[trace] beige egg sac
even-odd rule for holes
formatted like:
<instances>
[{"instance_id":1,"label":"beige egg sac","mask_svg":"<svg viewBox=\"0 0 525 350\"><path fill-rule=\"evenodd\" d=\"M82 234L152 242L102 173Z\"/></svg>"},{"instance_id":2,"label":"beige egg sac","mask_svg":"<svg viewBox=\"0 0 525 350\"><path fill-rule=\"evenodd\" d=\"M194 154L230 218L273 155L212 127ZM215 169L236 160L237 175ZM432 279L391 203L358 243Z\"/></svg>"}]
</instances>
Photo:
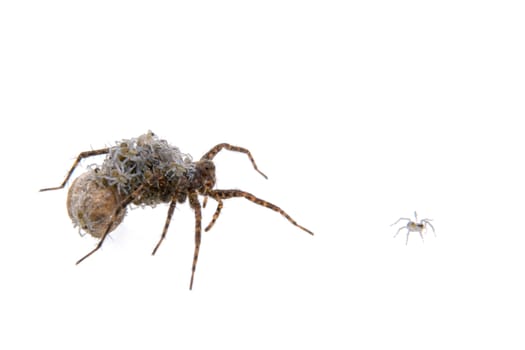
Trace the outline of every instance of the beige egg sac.
<instances>
[{"instance_id":1,"label":"beige egg sac","mask_svg":"<svg viewBox=\"0 0 525 350\"><path fill-rule=\"evenodd\" d=\"M92 236L98 238L102 237L111 224L109 232L113 231L122 221L126 213L126 208L121 209L116 217L115 213L122 199L117 193L115 187L104 186L98 181L94 170L90 170L76 178L70 187L67 200L67 207L68 213L74 225L79 227L83 231L88 233Z\"/></svg>"}]
</instances>

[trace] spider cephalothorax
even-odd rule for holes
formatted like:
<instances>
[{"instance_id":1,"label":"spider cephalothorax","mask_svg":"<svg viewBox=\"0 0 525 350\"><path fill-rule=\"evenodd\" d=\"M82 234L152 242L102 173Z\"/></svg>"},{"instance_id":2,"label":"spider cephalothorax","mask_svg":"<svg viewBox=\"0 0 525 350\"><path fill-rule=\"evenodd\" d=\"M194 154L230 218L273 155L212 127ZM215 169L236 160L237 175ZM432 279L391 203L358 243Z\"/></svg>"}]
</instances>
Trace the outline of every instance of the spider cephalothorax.
<instances>
[{"instance_id":1,"label":"spider cephalothorax","mask_svg":"<svg viewBox=\"0 0 525 350\"><path fill-rule=\"evenodd\" d=\"M215 175L215 167L214 163L210 160L205 159L199 161L195 163L195 173L190 191L196 191L202 195L206 195L215 185L216 180Z\"/></svg>"},{"instance_id":2,"label":"spider cephalothorax","mask_svg":"<svg viewBox=\"0 0 525 350\"><path fill-rule=\"evenodd\" d=\"M199 252L201 237L201 206L198 196L204 196L204 207L209 196L219 203L210 223L204 230L209 230L218 218L223 207L223 200L236 197L243 197L255 203L271 209L281 214L297 227L313 235L311 231L298 224L285 212L277 206L244 191L213 189L216 183L214 157L223 149L243 153L247 155L256 171L266 178L266 175L259 171L251 154L247 149L225 143L219 144L203 155L199 161L193 162L191 157L149 131L137 138L127 139L117 142L115 146L80 153L60 186L42 189L41 191L55 190L63 188L82 159L97 155L107 155L102 165L93 167L74 181L68 192L68 212L75 226L100 239L96 247L76 263L78 264L98 250L109 233L117 227L123 219L128 205L132 204L140 206L154 206L161 203L170 203L164 228L160 238L152 253L156 252L166 235L177 202L184 203L187 198L195 214L195 248L190 285L191 290Z\"/></svg>"}]
</instances>

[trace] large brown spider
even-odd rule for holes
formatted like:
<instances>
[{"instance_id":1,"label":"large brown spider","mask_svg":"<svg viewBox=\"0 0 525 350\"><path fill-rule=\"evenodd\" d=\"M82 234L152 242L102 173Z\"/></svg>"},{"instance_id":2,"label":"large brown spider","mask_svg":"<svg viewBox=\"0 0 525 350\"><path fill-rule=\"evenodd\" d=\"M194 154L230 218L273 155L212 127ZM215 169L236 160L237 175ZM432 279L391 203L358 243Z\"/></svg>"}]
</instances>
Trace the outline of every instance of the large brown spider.
<instances>
[{"instance_id":1,"label":"large brown spider","mask_svg":"<svg viewBox=\"0 0 525 350\"><path fill-rule=\"evenodd\" d=\"M193 162L189 156L181 153L177 147L172 146L149 131L139 137L120 141L115 146L96 150L81 152L77 157L61 185L57 187L45 188L39 191L55 190L64 188L74 170L82 159L93 156L106 154L106 158L100 167L92 168L78 178L70 187L68 195L68 212L75 225L94 236L101 238L95 248L79 260L78 264L90 256L100 248L108 234L117 227L123 219L128 205L153 206L162 203L170 203L164 227L161 236L152 253L154 255L165 237L177 202L184 203L189 198L189 203L195 214L195 248L189 289L192 289L201 240L201 205L197 195L204 196L203 208L208 197L213 198L218 204L211 221L204 231L209 231L218 218L223 207L223 200L236 197L241 197L280 213L294 225L312 235L311 231L300 225L279 207L244 191L231 189L227 190L215 189L215 166L212 160L222 149L243 153L248 156L256 171L267 178L257 167L252 155L247 149L225 143L218 144L202 156L199 161Z\"/></svg>"}]
</instances>

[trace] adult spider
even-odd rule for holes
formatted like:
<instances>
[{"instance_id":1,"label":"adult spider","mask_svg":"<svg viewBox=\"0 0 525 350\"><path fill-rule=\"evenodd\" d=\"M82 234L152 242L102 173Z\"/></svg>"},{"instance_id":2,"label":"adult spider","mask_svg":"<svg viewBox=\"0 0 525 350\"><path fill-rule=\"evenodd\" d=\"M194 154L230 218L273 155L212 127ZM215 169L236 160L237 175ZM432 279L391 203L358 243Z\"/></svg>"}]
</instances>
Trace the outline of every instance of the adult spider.
<instances>
[{"instance_id":1,"label":"adult spider","mask_svg":"<svg viewBox=\"0 0 525 350\"><path fill-rule=\"evenodd\" d=\"M420 236L424 243L423 232L427 232L427 225L430 226L435 236L436 236L434 226L429 222L433 219L423 219L419 221L417 217L417 212L414 212L415 222L408 218L401 218L391 225L392 226L396 224L402 220L406 220L409 222L404 226L399 228L394 237L396 237L402 229L407 229L406 245L408 244L408 240L410 232L419 232Z\"/></svg>"},{"instance_id":2,"label":"adult spider","mask_svg":"<svg viewBox=\"0 0 525 350\"><path fill-rule=\"evenodd\" d=\"M204 207L208 197L213 198L218 204L211 221L204 231L209 231L218 218L223 207L223 200L236 197L242 197L257 204L278 212L294 225L312 235L311 231L300 225L282 209L245 191L230 189L214 189L216 181L213 158L223 149L246 154L257 172L267 178L258 168L251 154L247 149L225 143L218 144L202 156L199 161L193 162L190 157L149 131L139 137L120 141L114 146L96 150L81 152L77 157L61 185L56 187L44 188L39 191L55 190L64 188L74 170L82 159L98 155L107 155L102 165L90 170L76 179L69 189L68 198L68 212L74 223L92 235L101 238L95 248L75 263L80 263L99 249L107 236L122 221L128 205L153 206L162 203L170 203L164 227L161 236L152 253L153 256L165 238L177 202L182 204L189 198L189 203L195 214L195 246L189 290L192 289L201 240L201 206L198 196L204 196Z\"/></svg>"}]
</instances>

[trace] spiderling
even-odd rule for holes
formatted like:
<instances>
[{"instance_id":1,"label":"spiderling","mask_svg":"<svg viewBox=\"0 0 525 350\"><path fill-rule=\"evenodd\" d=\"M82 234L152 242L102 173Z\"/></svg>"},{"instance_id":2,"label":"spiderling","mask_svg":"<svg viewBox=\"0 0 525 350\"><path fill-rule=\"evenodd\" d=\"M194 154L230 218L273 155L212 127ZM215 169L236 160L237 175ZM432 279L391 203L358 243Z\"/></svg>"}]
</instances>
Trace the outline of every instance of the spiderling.
<instances>
[{"instance_id":1,"label":"spiderling","mask_svg":"<svg viewBox=\"0 0 525 350\"><path fill-rule=\"evenodd\" d=\"M436 237L435 229L431 223L432 219L424 219L418 220L417 212L414 212L415 221L410 220L412 219L401 217L394 223L391 226L395 225L401 221L407 221L407 225L400 227L394 236L395 238L399 234L401 230L405 229L407 230L406 243L407 246L410 232L418 232L424 243L423 233L427 232L427 225L431 228Z\"/></svg>"}]
</instances>

